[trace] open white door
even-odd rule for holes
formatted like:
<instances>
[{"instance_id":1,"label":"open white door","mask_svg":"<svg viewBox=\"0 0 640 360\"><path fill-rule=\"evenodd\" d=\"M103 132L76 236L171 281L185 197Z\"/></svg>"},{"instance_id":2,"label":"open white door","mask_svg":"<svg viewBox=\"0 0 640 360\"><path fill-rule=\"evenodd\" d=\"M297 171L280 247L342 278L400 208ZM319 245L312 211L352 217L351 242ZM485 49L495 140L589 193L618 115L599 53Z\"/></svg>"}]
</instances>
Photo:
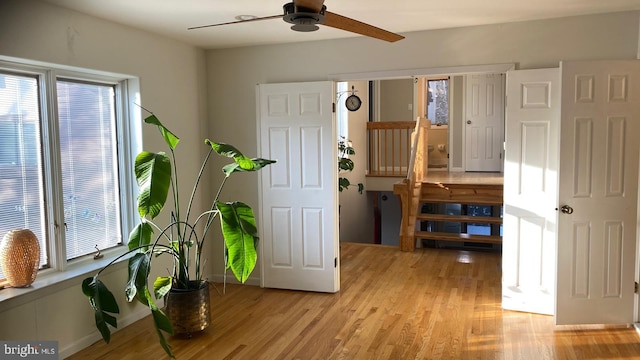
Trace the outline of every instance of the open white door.
<instances>
[{"instance_id":1,"label":"open white door","mask_svg":"<svg viewBox=\"0 0 640 360\"><path fill-rule=\"evenodd\" d=\"M333 105L334 91L332 82L314 82L310 83L262 84L257 88L260 156L277 160L277 163L260 171L260 182L261 265L262 287L324 292L337 292L339 288L339 257L337 167L337 132L333 116Z\"/></svg>"},{"instance_id":2,"label":"open white door","mask_svg":"<svg viewBox=\"0 0 640 360\"><path fill-rule=\"evenodd\" d=\"M504 198L502 306L506 309L547 314L554 314L555 283L557 200L561 87L559 68L511 71L507 72L506 147L504 177Z\"/></svg>"},{"instance_id":3,"label":"open white door","mask_svg":"<svg viewBox=\"0 0 640 360\"><path fill-rule=\"evenodd\" d=\"M480 171L495 172L502 171L502 157L504 137L504 74L473 74L466 76L466 105L465 146L466 150L465 171Z\"/></svg>"},{"instance_id":4,"label":"open white door","mask_svg":"<svg viewBox=\"0 0 640 360\"><path fill-rule=\"evenodd\" d=\"M559 199L560 208L558 234L558 266L556 324L628 324L634 322L634 295L638 194L638 176L640 120L640 60L619 61L565 62L561 65L563 88Z\"/></svg>"}]
</instances>

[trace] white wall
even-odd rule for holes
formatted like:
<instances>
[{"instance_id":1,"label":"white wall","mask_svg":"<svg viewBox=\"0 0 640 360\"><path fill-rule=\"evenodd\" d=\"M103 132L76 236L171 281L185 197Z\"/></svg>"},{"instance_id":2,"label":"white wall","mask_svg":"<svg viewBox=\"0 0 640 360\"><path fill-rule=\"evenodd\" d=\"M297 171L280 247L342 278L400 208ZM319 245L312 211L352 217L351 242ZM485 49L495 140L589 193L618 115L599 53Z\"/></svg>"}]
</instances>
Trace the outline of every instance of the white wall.
<instances>
[{"instance_id":1,"label":"white wall","mask_svg":"<svg viewBox=\"0 0 640 360\"><path fill-rule=\"evenodd\" d=\"M191 182L198 168L197 162L191 160L205 150L201 140L207 132L206 110L205 55L203 50L155 35L30 0L1 0L0 5L0 55L131 75L140 78L142 105L151 110L170 128L174 129L182 139L178 152L178 157L186 162L184 182ZM49 287L29 296L2 302L0 309L0 340L58 340L62 358L96 341L99 337L94 325L93 313L79 286L84 276L54 287ZM165 150L156 129L149 127L143 139L147 148L154 150ZM139 307L121 306L121 324L135 320L148 312ZM106 284L113 283L112 289L117 296L117 287L123 282L114 280L126 278L126 268L105 276ZM202 205L198 203L196 208L201 209ZM124 290L120 298L124 300Z\"/></svg>"}]
</instances>

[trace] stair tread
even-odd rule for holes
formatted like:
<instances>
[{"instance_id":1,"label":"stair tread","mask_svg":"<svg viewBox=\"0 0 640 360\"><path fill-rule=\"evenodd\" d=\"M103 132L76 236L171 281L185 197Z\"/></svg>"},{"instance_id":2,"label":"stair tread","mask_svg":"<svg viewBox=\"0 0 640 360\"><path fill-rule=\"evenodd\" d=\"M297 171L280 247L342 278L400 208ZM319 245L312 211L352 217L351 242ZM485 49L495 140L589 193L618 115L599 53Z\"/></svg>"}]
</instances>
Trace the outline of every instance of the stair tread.
<instances>
[{"instance_id":1,"label":"stair tread","mask_svg":"<svg viewBox=\"0 0 640 360\"><path fill-rule=\"evenodd\" d=\"M422 213L417 215L417 219L424 220L438 221L457 222L485 223L496 224L501 224L503 221L503 219L499 217L477 216L465 215L458 215L436 214L428 214Z\"/></svg>"},{"instance_id":2,"label":"stair tread","mask_svg":"<svg viewBox=\"0 0 640 360\"><path fill-rule=\"evenodd\" d=\"M435 232L419 231L415 233L415 239L424 239L443 240L450 241L473 242L499 244L503 243L502 242L502 237L493 235L481 235L469 234L455 233Z\"/></svg>"},{"instance_id":3,"label":"stair tread","mask_svg":"<svg viewBox=\"0 0 640 360\"><path fill-rule=\"evenodd\" d=\"M459 198L450 198L426 197L420 197L420 203L444 203L459 204L482 205L491 205L500 206L504 204L502 198L496 199L480 198L476 198L470 197L465 199Z\"/></svg>"}]
</instances>

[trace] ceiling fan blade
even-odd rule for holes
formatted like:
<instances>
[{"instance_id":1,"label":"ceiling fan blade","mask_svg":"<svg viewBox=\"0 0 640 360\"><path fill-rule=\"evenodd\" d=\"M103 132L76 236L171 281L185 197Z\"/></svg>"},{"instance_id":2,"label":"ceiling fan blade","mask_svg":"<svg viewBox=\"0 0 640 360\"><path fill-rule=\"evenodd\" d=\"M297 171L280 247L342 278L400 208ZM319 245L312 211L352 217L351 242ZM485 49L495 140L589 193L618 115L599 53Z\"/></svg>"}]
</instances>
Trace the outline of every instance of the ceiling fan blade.
<instances>
[{"instance_id":1,"label":"ceiling fan blade","mask_svg":"<svg viewBox=\"0 0 640 360\"><path fill-rule=\"evenodd\" d=\"M326 20L323 25L371 37L390 42L394 42L405 38L403 36L359 21L347 17L326 11L325 16L326 16Z\"/></svg>"},{"instance_id":2,"label":"ceiling fan blade","mask_svg":"<svg viewBox=\"0 0 640 360\"><path fill-rule=\"evenodd\" d=\"M207 25L197 26L193 27L189 27L188 30L200 29L203 28L219 26L225 25L242 23L259 21L266 20L274 19L278 18L282 18L284 16L281 14L279 15L274 15L265 17L261 17L247 20L241 20L222 23L211 24Z\"/></svg>"},{"instance_id":3,"label":"ceiling fan blade","mask_svg":"<svg viewBox=\"0 0 640 360\"><path fill-rule=\"evenodd\" d=\"M324 2L324 0L293 0L294 5L297 7L301 7L306 8L312 10L316 12L320 12L323 6Z\"/></svg>"}]
</instances>

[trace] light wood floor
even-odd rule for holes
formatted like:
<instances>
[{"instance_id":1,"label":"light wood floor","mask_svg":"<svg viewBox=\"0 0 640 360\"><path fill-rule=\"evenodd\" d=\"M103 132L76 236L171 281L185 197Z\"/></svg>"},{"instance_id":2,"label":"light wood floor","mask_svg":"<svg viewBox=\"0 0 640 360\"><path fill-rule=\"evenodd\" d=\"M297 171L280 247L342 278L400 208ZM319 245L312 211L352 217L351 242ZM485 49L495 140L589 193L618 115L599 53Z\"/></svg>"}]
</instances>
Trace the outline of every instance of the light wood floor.
<instances>
[{"instance_id":1,"label":"light wood floor","mask_svg":"<svg viewBox=\"0 0 640 360\"><path fill-rule=\"evenodd\" d=\"M401 252L394 247L343 243L341 247L341 291L336 294L307 293L237 285L228 287L226 296L212 292L212 327L191 339L175 338L170 339L178 359L320 359L518 359L640 359L640 338L632 328L599 328L554 327L551 317L502 310L500 305L501 295L500 253L439 249L417 249L415 253ZM110 345L99 342L71 357L75 359L162 359L166 357L157 342L148 317L112 335Z\"/></svg>"}]
</instances>

